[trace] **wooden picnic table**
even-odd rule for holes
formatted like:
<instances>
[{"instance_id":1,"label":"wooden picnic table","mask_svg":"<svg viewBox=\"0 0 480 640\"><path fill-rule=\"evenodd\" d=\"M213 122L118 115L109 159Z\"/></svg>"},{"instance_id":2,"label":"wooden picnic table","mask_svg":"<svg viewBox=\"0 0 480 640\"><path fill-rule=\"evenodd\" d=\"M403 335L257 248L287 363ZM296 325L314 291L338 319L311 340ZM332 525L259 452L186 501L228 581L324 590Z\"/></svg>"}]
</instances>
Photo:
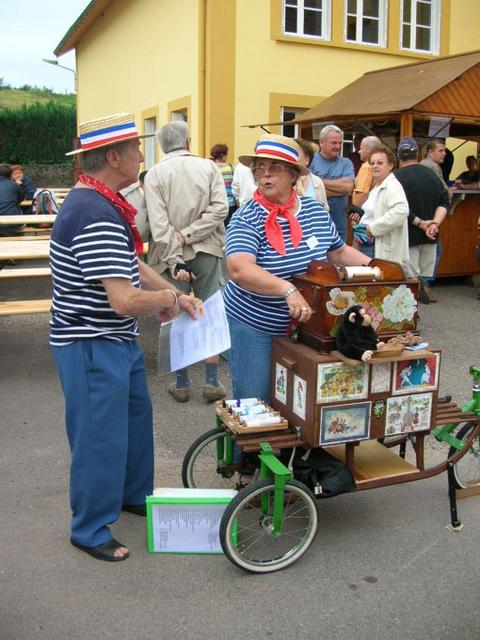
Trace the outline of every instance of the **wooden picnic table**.
<instances>
[{"instance_id":1,"label":"wooden picnic table","mask_svg":"<svg viewBox=\"0 0 480 640\"><path fill-rule=\"evenodd\" d=\"M31 214L20 214L18 215L4 215L0 216L0 224L6 225L27 224L31 225L42 224L53 224L56 219L56 214L35 215Z\"/></svg>"},{"instance_id":2,"label":"wooden picnic table","mask_svg":"<svg viewBox=\"0 0 480 640\"><path fill-rule=\"evenodd\" d=\"M45 277L51 276L51 269L48 267L35 267L33 268L6 268L0 269L0 280L15 279Z\"/></svg>"},{"instance_id":3,"label":"wooden picnic table","mask_svg":"<svg viewBox=\"0 0 480 640\"><path fill-rule=\"evenodd\" d=\"M26 260L48 258L50 241L48 240L26 240L22 242L13 242L0 238L0 261L11 260Z\"/></svg>"},{"instance_id":4,"label":"wooden picnic table","mask_svg":"<svg viewBox=\"0 0 480 640\"><path fill-rule=\"evenodd\" d=\"M50 240L26 239L21 242L13 242L8 239L4 239L0 237L0 261L11 260L26 260L48 258L49 256L49 250ZM144 243L144 253L148 253L148 243Z\"/></svg>"}]
</instances>

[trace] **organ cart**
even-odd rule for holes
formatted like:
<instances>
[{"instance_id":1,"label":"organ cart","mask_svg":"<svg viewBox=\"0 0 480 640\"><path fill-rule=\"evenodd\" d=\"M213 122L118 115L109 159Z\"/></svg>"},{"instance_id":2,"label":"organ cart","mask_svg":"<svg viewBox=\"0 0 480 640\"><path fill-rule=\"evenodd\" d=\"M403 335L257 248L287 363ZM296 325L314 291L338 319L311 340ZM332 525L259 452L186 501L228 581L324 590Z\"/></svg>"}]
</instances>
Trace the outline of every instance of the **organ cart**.
<instances>
[{"instance_id":1,"label":"organ cart","mask_svg":"<svg viewBox=\"0 0 480 640\"><path fill-rule=\"evenodd\" d=\"M320 500L336 493L328 490L328 474L317 468L312 482L304 481L309 460L316 459L320 450L328 459L327 467L351 482L343 485L343 490L354 492L428 478L447 470L452 528L460 528L456 507L456 490L480 486L480 368L470 367L473 384L473 399L461 409L449 398L438 398L442 352L432 347L406 348L405 342L418 342L417 319L418 280L406 280L400 265L374 259L368 269L338 269L325 261L313 261L306 275L292 279L314 311L309 322L297 327L291 336L273 341L271 397L269 407L257 399L239 399L216 404L217 426L193 443L185 457L181 474L186 487L230 487L239 491L225 511L220 526L220 541L227 557L236 565L248 571L262 573L281 569L295 561L309 548L317 530L317 510ZM335 349L335 335L345 310L353 304L362 304L373 318L376 331L389 348L375 353L369 363L347 359ZM445 457L430 464L431 447L425 446L432 437L446 446Z\"/></svg>"}]
</instances>

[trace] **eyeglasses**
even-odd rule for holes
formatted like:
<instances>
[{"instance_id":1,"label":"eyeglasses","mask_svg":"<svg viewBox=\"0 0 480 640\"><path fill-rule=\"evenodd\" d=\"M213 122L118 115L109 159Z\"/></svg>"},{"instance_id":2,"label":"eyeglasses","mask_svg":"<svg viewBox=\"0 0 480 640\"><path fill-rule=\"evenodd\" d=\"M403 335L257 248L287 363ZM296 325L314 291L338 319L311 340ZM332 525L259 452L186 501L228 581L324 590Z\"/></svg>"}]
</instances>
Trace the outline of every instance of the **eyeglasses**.
<instances>
[{"instance_id":1,"label":"eyeglasses","mask_svg":"<svg viewBox=\"0 0 480 640\"><path fill-rule=\"evenodd\" d=\"M267 173L271 175L275 175L280 173L286 168L285 165L279 164L272 164L267 167L262 164L260 164L255 166L252 170L253 174L257 177L263 177Z\"/></svg>"}]
</instances>

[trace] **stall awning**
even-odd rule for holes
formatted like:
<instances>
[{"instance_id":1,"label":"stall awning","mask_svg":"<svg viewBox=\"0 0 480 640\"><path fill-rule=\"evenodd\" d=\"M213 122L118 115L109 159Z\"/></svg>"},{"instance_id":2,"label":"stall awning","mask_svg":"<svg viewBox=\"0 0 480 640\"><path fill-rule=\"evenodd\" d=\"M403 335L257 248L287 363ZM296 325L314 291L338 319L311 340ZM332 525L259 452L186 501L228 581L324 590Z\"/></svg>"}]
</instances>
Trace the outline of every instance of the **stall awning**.
<instances>
[{"instance_id":1,"label":"stall awning","mask_svg":"<svg viewBox=\"0 0 480 640\"><path fill-rule=\"evenodd\" d=\"M288 123L305 124L324 121L349 122L398 118L402 113L411 112L414 117L425 117L434 116L450 118L459 121L480 123L480 50L469 52L367 73ZM261 123L265 126L281 123Z\"/></svg>"}]
</instances>

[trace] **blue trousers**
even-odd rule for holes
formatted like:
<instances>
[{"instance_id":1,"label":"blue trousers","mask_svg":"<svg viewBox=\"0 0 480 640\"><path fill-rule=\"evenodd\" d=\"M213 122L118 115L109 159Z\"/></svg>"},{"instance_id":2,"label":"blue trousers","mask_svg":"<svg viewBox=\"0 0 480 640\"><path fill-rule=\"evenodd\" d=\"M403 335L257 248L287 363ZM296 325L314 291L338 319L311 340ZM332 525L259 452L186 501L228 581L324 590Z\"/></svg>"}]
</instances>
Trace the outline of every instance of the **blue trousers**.
<instances>
[{"instance_id":1,"label":"blue trousers","mask_svg":"<svg viewBox=\"0 0 480 640\"><path fill-rule=\"evenodd\" d=\"M152 405L146 381L143 354L136 341L114 340L94 338L77 340L70 345L52 348L65 398L67 434L71 450L70 498L72 512L71 533L73 539L84 546L96 546L109 541L112 537L108 525L116 521L120 515L123 504L144 504L145 496L153 491L153 436Z\"/></svg>"},{"instance_id":2,"label":"blue trousers","mask_svg":"<svg viewBox=\"0 0 480 640\"><path fill-rule=\"evenodd\" d=\"M436 247L436 257L434 271L432 277L424 277L420 278L422 282L428 286L431 286L435 280L437 273L439 262L442 254L443 248L440 238L439 237Z\"/></svg>"},{"instance_id":3,"label":"blue trousers","mask_svg":"<svg viewBox=\"0 0 480 640\"><path fill-rule=\"evenodd\" d=\"M231 369L233 398L261 397L268 404L270 396L271 364L271 354L272 336L254 329L228 316L231 341L231 346L229 354L229 364Z\"/></svg>"}]
</instances>

